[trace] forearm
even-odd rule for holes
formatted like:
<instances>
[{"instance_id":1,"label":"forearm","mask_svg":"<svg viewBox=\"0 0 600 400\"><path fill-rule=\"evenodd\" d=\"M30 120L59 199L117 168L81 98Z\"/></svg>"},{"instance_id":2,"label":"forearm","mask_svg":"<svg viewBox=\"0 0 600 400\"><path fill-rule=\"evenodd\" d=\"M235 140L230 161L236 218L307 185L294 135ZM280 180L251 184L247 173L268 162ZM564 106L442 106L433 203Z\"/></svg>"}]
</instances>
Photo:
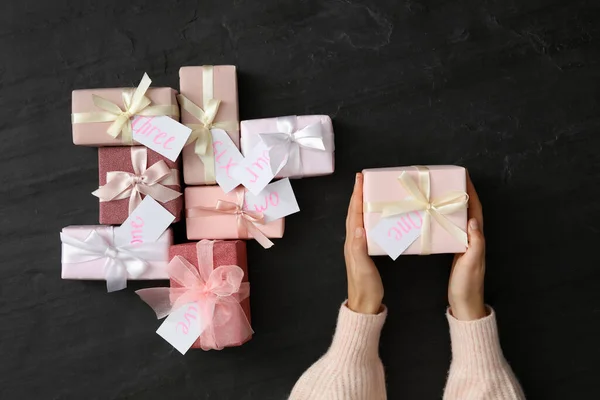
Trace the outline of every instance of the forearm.
<instances>
[{"instance_id":1,"label":"forearm","mask_svg":"<svg viewBox=\"0 0 600 400\"><path fill-rule=\"evenodd\" d=\"M301 400L308 399L315 400L333 398L338 398L346 400L386 400L385 382L383 368L378 352L380 334L387 314L385 309L377 315L358 314L348 309L345 304L341 306L336 331L329 351L302 376L293 389L290 400Z\"/></svg>"},{"instance_id":2,"label":"forearm","mask_svg":"<svg viewBox=\"0 0 600 400\"><path fill-rule=\"evenodd\" d=\"M449 322L452 345L452 362L444 396L444 400L462 400L467 399L480 400L525 400L522 389L503 355L499 340L495 315L492 309L489 309L489 315L481 319L473 321L460 321L456 319L448 312L447 317Z\"/></svg>"}]
</instances>

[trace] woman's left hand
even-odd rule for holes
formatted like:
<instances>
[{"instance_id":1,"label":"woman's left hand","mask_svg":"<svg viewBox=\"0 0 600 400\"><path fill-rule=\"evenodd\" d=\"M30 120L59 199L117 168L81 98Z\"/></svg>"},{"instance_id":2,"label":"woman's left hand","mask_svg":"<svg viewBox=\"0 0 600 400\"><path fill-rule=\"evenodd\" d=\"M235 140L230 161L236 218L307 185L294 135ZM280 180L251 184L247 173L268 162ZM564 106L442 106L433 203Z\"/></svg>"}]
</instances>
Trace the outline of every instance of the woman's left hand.
<instances>
[{"instance_id":1,"label":"woman's left hand","mask_svg":"<svg viewBox=\"0 0 600 400\"><path fill-rule=\"evenodd\" d=\"M348 279L348 308L358 313L365 314L378 314L381 310L382 301L384 293L381 277L373 261L368 254L366 236L363 220L363 177L362 173L357 173L353 192L350 202L346 223L346 238L344 250Z\"/></svg>"}]
</instances>

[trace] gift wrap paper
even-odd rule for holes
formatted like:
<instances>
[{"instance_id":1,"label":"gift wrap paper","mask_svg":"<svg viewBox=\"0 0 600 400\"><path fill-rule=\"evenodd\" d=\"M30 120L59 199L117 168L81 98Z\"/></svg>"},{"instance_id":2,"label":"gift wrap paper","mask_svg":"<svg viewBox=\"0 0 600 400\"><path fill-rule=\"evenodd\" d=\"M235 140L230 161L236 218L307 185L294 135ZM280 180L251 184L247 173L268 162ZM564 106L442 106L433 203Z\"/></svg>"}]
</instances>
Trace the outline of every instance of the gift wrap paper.
<instances>
[{"instance_id":1,"label":"gift wrap paper","mask_svg":"<svg viewBox=\"0 0 600 400\"><path fill-rule=\"evenodd\" d=\"M368 169L363 171L364 177L363 199L364 203L371 202L384 202L402 200L409 196L398 180L398 178L403 171L408 171L411 178L418 182L418 173L414 167L398 167L394 168ZM458 166L439 166L427 166L429 170L431 186L431 200L450 191L461 191L466 192L466 169ZM453 237L431 217L431 254L446 253L461 253L465 251L465 246ZM381 217L380 213L364 212L364 223L367 234L368 253L373 256L386 254L369 236L368 231L376 226ZM467 209L463 209L444 217L466 232L467 226ZM421 254L421 239L419 238L411 244L403 254Z\"/></svg>"},{"instance_id":2,"label":"gift wrap paper","mask_svg":"<svg viewBox=\"0 0 600 400\"><path fill-rule=\"evenodd\" d=\"M169 252L173 242L173 235L171 229L167 229L155 243L164 255L159 261L147 260L148 268L135 280L168 280L169 276L167 271L167 267L170 260ZM106 259L102 258L96 260L79 263L62 263L62 279L83 280L105 280L105 265ZM63 233L71 237L84 241L94 230L110 244L114 246L113 230L113 226L69 226L62 229Z\"/></svg>"},{"instance_id":3,"label":"gift wrap paper","mask_svg":"<svg viewBox=\"0 0 600 400\"><path fill-rule=\"evenodd\" d=\"M213 269L225 265L235 265L241 268L244 272L243 282L249 282L248 275L246 243L237 239L236 241L215 241L213 247ZM170 247L169 255L169 259L179 256L183 257L197 268L198 268L197 248L197 242L175 245ZM250 301L247 297L240 304L249 322L251 322L250 307ZM227 325L232 331L241 330L241 325L238 321L232 320ZM190 347L195 348L201 348L201 340L200 338ZM243 341L236 344L238 346L250 340L252 337L251 335ZM181 287L175 281L171 280L171 287Z\"/></svg>"},{"instance_id":4,"label":"gift wrap paper","mask_svg":"<svg viewBox=\"0 0 600 400\"><path fill-rule=\"evenodd\" d=\"M229 121L239 121L236 67L231 65L218 65L213 67L213 98L221 101L217 115L214 122ZM180 93L204 110L203 79L203 66L192 66L190 67L182 67L179 72L180 78ZM202 185L207 184L204 173L204 165L194 150L194 142L184 147L182 153L184 182L188 185ZM181 113L181 120L183 124L198 124L199 122L195 117L182 108ZM239 147L240 136L239 129L226 131L234 144Z\"/></svg>"},{"instance_id":5,"label":"gift wrap paper","mask_svg":"<svg viewBox=\"0 0 600 400\"><path fill-rule=\"evenodd\" d=\"M100 122L96 123L80 123L72 124L73 144L93 147L114 146L126 146L131 144L123 143L121 134L116 138L111 137L107 131L113 122ZM94 89L74 90L72 93L72 113L106 112L94 104L92 95L96 95L106 99L117 105L123 110L125 108L123 101L122 94L124 90L131 90L128 88L112 88L108 89ZM149 106L160 105L178 105L176 97L177 93L174 89L165 87L149 88L146 92L145 96L149 98L152 102ZM177 119L174 115L169 117Z\"/></svg>"}]
</instances>

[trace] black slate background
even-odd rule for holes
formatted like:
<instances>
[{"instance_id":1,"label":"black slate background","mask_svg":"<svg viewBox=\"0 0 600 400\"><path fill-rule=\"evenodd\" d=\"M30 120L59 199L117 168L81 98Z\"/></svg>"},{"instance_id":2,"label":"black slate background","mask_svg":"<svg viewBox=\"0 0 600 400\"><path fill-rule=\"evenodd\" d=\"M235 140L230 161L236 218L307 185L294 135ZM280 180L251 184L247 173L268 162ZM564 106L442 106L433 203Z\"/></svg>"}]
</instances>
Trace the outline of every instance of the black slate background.
<instances>
[{"instance_id":1,"label":"black slate background","mask_svg":"<svg viewBox=\"0 0 600 400\"><path fill-rule=\"evenodd\" d=\"M368 167L420 164L460 164L469 168L484 204L488 245L487 301L497 309L503 348L530 399L598 399L600 366L599 190L600 72L600 7L597 1L540 0L476 1L374 1L249 1L3 0L0 15L0 205L0 399L285 399L298 376L329 347L339 305L345 297L345 275L342 254L345 211L355 171ZM218 352L193 351L183 357L153 333L160 323L132 291L148 284L133 282L128 290L108 295L102 282L61 281L59 231L64 225L97 223L98 202L90 193L97 185L96 149L72 146L70 128L70 91L79 88L134 86L147 71L156 85L178 88L179 66L232 63L239 67L239 96L241 119L312 113L330 114L334 120L337 146L336 174L293 182L303 212L288 218L286 236L267 252L254 243L249 244L254 339L245 346ZM381 343L390 399L440 399L451 354L444 311L450 255L377 260L386 288L386 303L391 311Z\"/></svg>"}]
</instances>

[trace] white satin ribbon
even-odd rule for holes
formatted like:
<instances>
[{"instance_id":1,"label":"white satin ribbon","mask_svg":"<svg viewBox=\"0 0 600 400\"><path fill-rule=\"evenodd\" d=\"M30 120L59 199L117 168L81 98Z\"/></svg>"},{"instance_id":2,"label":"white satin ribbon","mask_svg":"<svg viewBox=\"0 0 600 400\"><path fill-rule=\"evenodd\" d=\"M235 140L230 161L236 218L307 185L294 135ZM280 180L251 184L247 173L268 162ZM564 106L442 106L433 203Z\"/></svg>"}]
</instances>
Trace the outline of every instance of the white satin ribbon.
<instances>
[{"instance_id":1,"label":"white satin ribbon","mask_svg":"<svg viewBox=\"0 0 600 400\"><path fill-rule=\"evenodd\" d=\"M312 124L297 131L297 116L277 117L277 126L278 132L272 133L263 133L259 134L261 139L269 149L269 153L271 168L275 175L287 165L294 173L299 175L302 163L300 152L301 147L314 150L327 151L324 139L325 133L323 125L319 123Z\"/></svg>"},{"instance_id":2,"label":"white satin ribbon","mask_svg":"<svg viewBox=\"0 0 600 400\"><path fill-rule=\"evenodd\" d=\"M134 245L114 246L114 229L111 229L112 240L108 241L94 229L84 241L76 239L61 232L60 236L62 244L62 263L82 263L101 259L105 259L105 278L107 282L107 291L112 292L126 288L128 278L135 279L145 272L149 266L147 261L159 261L162 256L162 250L154 243L145 243Z\"/></svg>"}]
</instances>

